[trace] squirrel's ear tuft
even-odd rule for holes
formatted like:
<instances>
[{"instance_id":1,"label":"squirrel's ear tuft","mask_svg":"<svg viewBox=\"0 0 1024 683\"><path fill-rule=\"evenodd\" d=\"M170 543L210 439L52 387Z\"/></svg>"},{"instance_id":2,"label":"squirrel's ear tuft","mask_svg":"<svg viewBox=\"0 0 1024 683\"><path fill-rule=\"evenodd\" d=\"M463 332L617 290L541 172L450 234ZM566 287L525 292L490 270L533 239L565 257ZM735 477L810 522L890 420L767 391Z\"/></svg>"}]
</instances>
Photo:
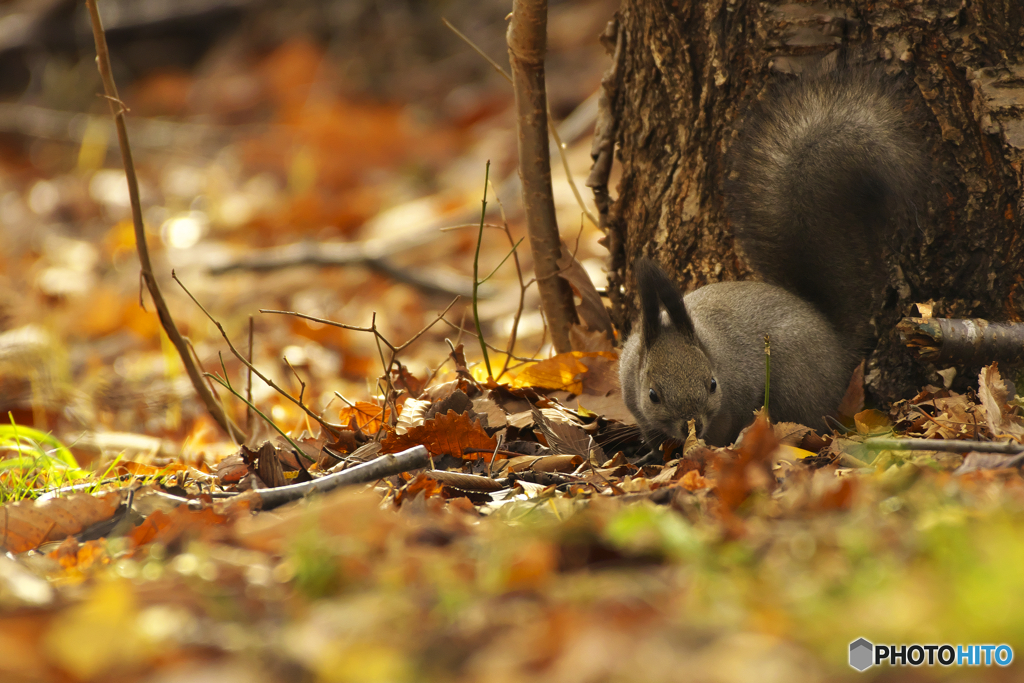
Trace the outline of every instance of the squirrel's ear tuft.
<instances>
[{"instance_id":1,"label":"squirrel's ear tuft","mask_svg":"<svg viewBox=\"0 0 1024 683\"><path fill-rule=\"evenodd\" d=\"M649 258L641 258L634 268L637 280L637 289L640 294L640 306L645 346L650 346L662 329L662 305L668 311L670 320L678 332L687 335L693 335L693 324L683 302L683 295L667 273Z\"/></svg>"},{"instance_id":2,"label":"squirrel's ear tuft","mask_svg":"<svg viewBox=\"0 0 1024 683\"><path fill-rule=\"evenodd\" d=\"M681 333L693 335L693 325L683 303L682 295L674 282L654 261L646 258L639 259L634 267L641 306L642 321L645 346L650 346L660 333L661 329L660 314L663 305L674 327Z\"/></svg>"},{"instance_id":3,"label":"squirrel's ear tuft","mask_svg":"<svg viewBox=\"0 0 1024 683\"><path fill-rule=\"evenodd\" d=\"M634 270L641 308L641 322L645 349L650 347L661 331L660 315L660 298L658 294L659 277L664 276L659 267L647 258L641 258L635 265Z\"/></svg>"}]
</instances>

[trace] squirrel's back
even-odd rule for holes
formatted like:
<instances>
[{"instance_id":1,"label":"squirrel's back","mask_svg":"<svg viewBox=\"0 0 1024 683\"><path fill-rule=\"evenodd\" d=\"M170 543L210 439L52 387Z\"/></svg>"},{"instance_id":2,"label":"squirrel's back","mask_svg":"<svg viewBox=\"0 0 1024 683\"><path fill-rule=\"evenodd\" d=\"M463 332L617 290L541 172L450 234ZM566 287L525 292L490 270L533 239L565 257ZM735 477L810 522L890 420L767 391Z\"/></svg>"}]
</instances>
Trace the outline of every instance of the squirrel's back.
<instances>
[{"instance_id":1,"label":"squirrel's back","mask_svg":"<svg viewBox=\"0 0 1024 683\"><path fill-rule=\"evenodd\" d=\"M849 66L843 65L775 87L747 116L731 152L731 171L726 187L729 216L742 254L760 276L810 302L830 320L851 351L863 353L876 296L886 278L881 248L893 242L901 229L911 229L925 209L926 164L919 131L913 129L915 106L907 79L887 76L880 66Z\"/></svg>"}]
</instances>

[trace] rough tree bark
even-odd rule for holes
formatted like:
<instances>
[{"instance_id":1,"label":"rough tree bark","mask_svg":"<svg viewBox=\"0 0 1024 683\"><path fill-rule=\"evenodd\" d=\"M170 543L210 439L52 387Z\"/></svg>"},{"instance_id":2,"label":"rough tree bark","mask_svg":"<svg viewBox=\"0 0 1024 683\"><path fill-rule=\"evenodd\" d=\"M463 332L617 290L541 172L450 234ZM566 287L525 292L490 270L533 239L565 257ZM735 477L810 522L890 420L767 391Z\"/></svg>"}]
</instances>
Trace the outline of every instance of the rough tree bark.
<instances>
[{"instance_id":1,"label":"rough tree bark","mask_svg":"<svg viewBox=\"0 0 1024 683\"><path fill-rule=\"evenodd\" d=\"M918 302L934 302L934 315L1019 321L1024 311L1024 247L1021 197L1024 180L1024 4L1017 0L927 0L879 0L873 3L777 0L625 0L605 39L614 62L606 79L607 110L597 133L605 150L615 147L622 179L604 216L610 257L609 291L616 325L626 331L635 312L631 265L638 256L655 254L688 290L713 281L747 278L751 274L734 251L722 194L725 156L744 109L782 72L802 72L845 41L852 55L884 62L888 71L908 73L920 90L923 102L921 127L934 161L936 197L916 232L898 244L898 252L886 256L893 278L876 314L877 346L869 361L868 386L875 398L886 402L907 395L925 383L942 384L934 366L913 361L899 342L894 325ZM976 369L961 368L960 385L976 381Z\"/></svg>"}]
</instances>

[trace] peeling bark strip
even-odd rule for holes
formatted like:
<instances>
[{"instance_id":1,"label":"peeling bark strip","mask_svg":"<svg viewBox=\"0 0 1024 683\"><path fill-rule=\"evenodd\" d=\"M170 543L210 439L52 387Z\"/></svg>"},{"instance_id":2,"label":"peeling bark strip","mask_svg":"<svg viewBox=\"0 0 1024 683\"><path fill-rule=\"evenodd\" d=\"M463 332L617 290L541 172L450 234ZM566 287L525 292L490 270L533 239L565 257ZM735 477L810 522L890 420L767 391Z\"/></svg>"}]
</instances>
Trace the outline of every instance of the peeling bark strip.
<instances>
[{"instance_id":1,"label":"peeling bark strip","mask_svg":"<svg viewBox=\"0 0 1024 683\"><path fill-rule=\"evenodd\" d=\"M523 200L535 270L542 307L556 352L570 352L569 328L577 320L570 285L557 275L561 249L552 195L544 65L547 11L546 0L515 0L507 36L517 111L519 169L523 187Z\"/></svg>"},{"instance_id":2,"label":"peeling bark strip","mask_svg":"<svg viewBox=\"0 0 1024 683\"><path fill-rule=\"evenodd\" d=\"M969 364L987 364L997 360L1001 363L1018 365L1024 362L1024 323L1001 323L978 319L916 318L904 318L896 327L903 343L920 359L931 363L954 362Z\"/></svg>"},{"instance_id":3,"label":"peeling bark strip","mask_svg":"<svg viewBox=\"0 0 1024 683\"><path fill-rule=\"evenodd\" d=\"M922 359L911 359L895 328L901 319L914 316L913 302L932 301L939 316L1019 322L1024 315L1024 218L1021 213L1024 169L1024 3L1019 0L928 0L793 2L789 0L681 0L674 2L622 0L618 26L621 56L615 60L614 144L622 178L608 213L609 289L615 323L623 330L636 312L632 265L641 255L654 255L687 290L712 282L749 277L749 271L735 252L721 190L728 173L726 159L746 110L767 88L816 63L843 44L853 62L873 62L920 93L921 116L916 121L931 159L932 197L920 207L917 224L878 247L890 275L889 288L874 312L879 341L867 365L866 379L872 399L885 402L910 395L922 384L937 382L934 366ZM953 384L958 391L972 383L978 368L964 368Z\"/></svg>"},{"instance_id":4,"label":"peeling bark strip","mask_svg":"<svg viewBox=\"0 0 1024 683\"><path fill-rule=\"evenodd\" d=\"M612 57L612 64L603 77L598 99L598 109L591 151L593 164L585 186L592 188L600 219L599 228L606 231L610 201L607 186L613 162L617 124L615 109L619 86L619 69L623 45L617 14L609 21L600 39Z\"/></svg>"}]
</instances>

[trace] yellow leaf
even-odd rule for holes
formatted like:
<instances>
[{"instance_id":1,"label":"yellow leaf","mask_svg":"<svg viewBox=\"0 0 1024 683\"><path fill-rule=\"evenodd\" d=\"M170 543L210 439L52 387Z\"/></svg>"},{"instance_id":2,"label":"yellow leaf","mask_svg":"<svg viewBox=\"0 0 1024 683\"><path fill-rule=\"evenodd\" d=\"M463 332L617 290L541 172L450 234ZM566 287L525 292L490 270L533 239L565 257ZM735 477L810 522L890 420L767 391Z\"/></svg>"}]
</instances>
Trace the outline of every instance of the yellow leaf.
<instances>
[{"instance_id":1,"label":"yellow leaf","mask_svg":"<svg viewBox=\"0 0 1024 683\"><path fill-rule=\"evenodd\" d=\"M817 453L784 444L779 446L780 455L785 459L802 459L808 457L813 457L817 456Z\"/></svg>"},{"instance_id":2,"label":"yellow leaf","mask_svg":"<svg viewBox=\"0 0 1024 683\"><path fill-rule=\"evenodd\" d=\"M512 383L512 388L532 388L552 390L564 390L575 395L583 393L582 377L587 373L588 367L579 359L593 357L603 357L615 360L615 354L604 352L570 352L557 355L551 358L534 364L527 367L516 376Z\"/></svg>"},{"instance_id":3,"label":"yellow leaf","mask_svg":"<svg viewBox=\"0 0 1024 683\"><path fill-rule=\"evenodd\" d=\"M45 647L55 663L79 680L98 679L102 674L120 669L131 669L155 654L154 644L145 638L138 627L138 613L133 585L128 581L116 580L99 583L86 600L63 611L55 619L45 638Z\"/></svg>"},{"instance_id":4,"label":"yellow leaf","mask_svg":"<svg viewBox=\"0 0 1024 683\"><path fill-rule=\"evenodd\" d=\"M886 414L874 409L869 409L857 413L854 417L856 428L859 434L876 434L891 431L892 425Z\"/></svg>"}]
</instances>

